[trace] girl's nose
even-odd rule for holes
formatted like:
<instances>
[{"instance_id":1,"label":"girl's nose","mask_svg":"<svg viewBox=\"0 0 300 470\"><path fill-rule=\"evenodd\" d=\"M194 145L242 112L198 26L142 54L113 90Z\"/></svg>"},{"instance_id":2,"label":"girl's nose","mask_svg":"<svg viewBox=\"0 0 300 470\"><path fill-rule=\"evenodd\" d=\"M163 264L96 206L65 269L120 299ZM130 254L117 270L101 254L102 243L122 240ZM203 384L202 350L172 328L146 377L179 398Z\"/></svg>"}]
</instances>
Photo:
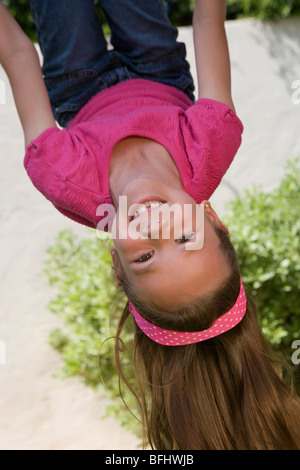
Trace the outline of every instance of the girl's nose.
<instances>
[{"instance_id":1,"label":"girl's nose","mask_svg":"<svg viewBox=\"0 0 300 470\"><path fill-rule=\"evenodd\" d=\"M152 239L157 239L162 238L164 234L163 230L168 224L166 220L162 218L159 219L151 220L150 221L150 222L145 224L145 226L141 229L141 233L142 237L144 237Z\"/></svg>"}]
</instances>

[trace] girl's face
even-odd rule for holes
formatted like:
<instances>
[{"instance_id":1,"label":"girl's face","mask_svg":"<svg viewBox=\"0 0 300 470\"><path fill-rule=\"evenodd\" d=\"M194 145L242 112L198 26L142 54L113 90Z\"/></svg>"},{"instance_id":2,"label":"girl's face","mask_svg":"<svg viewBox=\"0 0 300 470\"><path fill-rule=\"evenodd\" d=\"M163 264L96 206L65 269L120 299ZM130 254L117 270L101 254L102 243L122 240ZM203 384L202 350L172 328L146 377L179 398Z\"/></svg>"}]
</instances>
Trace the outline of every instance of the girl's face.
<instances>
[{"instance_id":1,"label":"girl's face","mask_svg":"<svg viewBox=\"0 0 300 470\"><path fill-rule=\"evenodd\" d=\"M118 274L121 268L128 281L144 299L154 299L166 310L172 310L203 293L213 290L229 275L229 267L225 257L219 247L219 239L214 229L214 224L227 231L207 201L199 205L183 190L147 179L137 179L133 184L126 188L127 207L133 209L126 214L120 214L120 205L116 215L117 232L121 219L124 227L124 216L127 222L127 237L114 239L114 247L111 251L116 274L116 282L120 283ZM149 201L155 201L150 205Z\"/></svg>"}]
</instances>

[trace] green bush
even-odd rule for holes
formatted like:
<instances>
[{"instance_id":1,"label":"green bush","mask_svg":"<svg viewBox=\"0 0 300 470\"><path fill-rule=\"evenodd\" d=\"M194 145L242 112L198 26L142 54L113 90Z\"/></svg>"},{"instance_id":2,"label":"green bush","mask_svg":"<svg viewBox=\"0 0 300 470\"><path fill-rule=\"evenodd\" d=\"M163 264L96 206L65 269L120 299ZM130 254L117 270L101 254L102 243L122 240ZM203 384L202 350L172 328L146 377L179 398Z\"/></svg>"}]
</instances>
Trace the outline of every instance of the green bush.
<instances>
[{"instance_id":1,"label":"green bush","mask_svg":"<svg viewBox=\"0 0 300 470\"><path fill-rule=\"evenodd\" d=\"M239 256L239 261L244 281L257 305L261 326L266 337L273 347L290 363L292 351L291 346L294 340L300 340L300 203L300 173L296 161L288 163L287 173L278 188L270 193L265 193L258 187L254 187L228 206L228 213L224 220L230 230L233 243ZM296 378L300 386L299 366Z\"/></svg>"},{"instance_id":2,"label":"green bush","mask_svg":"<svg viewBox=\"0 0 300 470\"><path fill-rule=\"evenodd\" d=\"M227 0L227 19L235 19L243 17L254 17L263 20L276 20L289 17L300 12L300 0ZM191 24L195 0L190 0L186 1L182 0L167 0L168 11L171 22L177 26L179 26Z\"/></svg>"},{"instance_id":3,"label":"green bush","mask_svg":"<svg viewBox=\"0 0 300 470\"><path fill-rule=\"evenodd\" d=\"M258 18L263 20L267 19L276 20L287 17L300 11L300 0L227 0L227 15L229 19L233 19L241 17L247 17L249 16Z\"/></svg>"},{"instance_id":4,"label":"green bush","mask_svg":"<svg viewBox=\"0 0 300 470\"><path fill-rule=\"evenodd\" d=\"M173 25L177 26L192 25L192 20L195 0L165 0L166 7L170 20Z\"/></svg>"},{"instance_id":5,"label":"green bush","mask_svg":"<svg viewBox=\"0 0 300 470\"><path fill-rule=\"evenodd\" d=\"M99 360L101 374L113 403L108 411L120 420L126 426L134 430L140 429L137 423L123 405L119 397L119 384L113 363L114 339L106 340L114 335L118 317L126 301L115 286L109 250L112 244L110 240L100 241L92 230L88 232L86 238L79 240L68 230L59 234L55 243L48 251L46 273L50 283L56 291L56 295L50 304L50 309L61 317L64 325L52 333L50 340L52 345L61 352L64 360L63 375L68 376L80 375L86 384L98 388L101 383L97 364ZM291 346L293 341L300 338L300 308L299 297L300 275L300 179L297 162L289 163L287 172L278 188L270 193L266 193L258 188L253 188L229 205L228 213L224 220L230 229L233 241L238 253L244 282L258 305L260 322L267 339L284 357L290 364L292 352ZM134 387L135 381L132 356L132 320L128 326L123 338L127 348L123 359L126 369L126 373ZM130 393L124 390L124 398L130 409L137 414L136 406ZM112 309L114 314L110 320Z\"/></svg>"},{"instance_id":6,"label":"green bush","mask_svg":"<svg viewBox=\"0 0 300 470\"><path fill-rule=\"evenodd\" d=\"M254 187L249 190L241 197L229 204L227 208L228 212L224 220L229 228L233 243L239 256L239 262L244 281L248 288L258 307L260 321L264 332L270 343L276 348L280 350L284 349L289 357L291 344L295 339L300 339L300 304L299 300L300 274L300 177L296 162L289 162L286 174L278 188L268 194L258 187Z\"/></svg>"},{"instance_id":7,"label":"green bush","mask_svg":"<svg viewBox=\"0 0 300 470\"><path fill-rule=\"evenodd\" d=\"M62 353L64 364L61 372L64 377L77 375L81 377L85 384L97 389L104 383L109 395L114 401L113 405L108 408L108 413L113 414L127 427L135 427L132 423L133 418L123 404L120 398L118 377L115 371L113 362L114 350L114 339L109 339L115 334L119 314L125 306L126 301L115 285L112 268L110 250L113 243L109 240L100 240L96 237L95 232L90 230L82 241L75 237L71 231L64 231L60 232L54 245L48 249L48 255L46 263L46 274L50 284L56 291L56 297L50 302L49 309L63 319L63 326L53 331L50 336L50 342L53 347ZM128 349L123 358L126 372L131 379L134 387L134 379L132 353L132 332L129 324L123 338ZM128 406L135 412L135 404L131 394L124 390L124 397ZM116 310L116 315L111 315L112 310Z\"/></svg>"}]
</instances>

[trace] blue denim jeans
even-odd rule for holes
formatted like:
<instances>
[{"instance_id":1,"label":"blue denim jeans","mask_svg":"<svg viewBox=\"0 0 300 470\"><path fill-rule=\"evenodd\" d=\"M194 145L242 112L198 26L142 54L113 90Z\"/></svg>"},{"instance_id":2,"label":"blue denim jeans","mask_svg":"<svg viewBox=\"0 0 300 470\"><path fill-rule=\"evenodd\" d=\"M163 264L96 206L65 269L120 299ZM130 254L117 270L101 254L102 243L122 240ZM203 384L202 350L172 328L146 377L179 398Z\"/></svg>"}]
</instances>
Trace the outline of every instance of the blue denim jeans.
<instances>
[{"instance_id":1,"label":"blue denim jeans","mask_svg":"<svg viewBox=\"0 0 300 470\"><path fill-rule=\"evenodd\" d=\"M174 86L183 91L194 101L194 86L189 65L186 59L186 49L184 44L177 41L178 30L170 24L163 0L99 0L111 30L111 44L113 48L108 48L93 0L30 0L32 14L36 27L38 39L43 56L43 72L54 115L59 124L64 127L89 100L93 96L103 89L132 78L143 78Z\"/></svg>"}]
</instances>

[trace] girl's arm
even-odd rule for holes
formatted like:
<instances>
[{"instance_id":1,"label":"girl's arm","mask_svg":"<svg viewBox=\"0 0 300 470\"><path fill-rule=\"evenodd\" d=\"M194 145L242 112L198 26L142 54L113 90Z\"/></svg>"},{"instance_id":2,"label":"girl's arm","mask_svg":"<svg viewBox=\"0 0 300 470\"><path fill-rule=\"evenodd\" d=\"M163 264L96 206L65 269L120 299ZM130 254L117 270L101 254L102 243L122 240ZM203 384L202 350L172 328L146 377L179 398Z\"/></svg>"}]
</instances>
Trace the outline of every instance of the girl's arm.
<instances>
[{"instance_id":1,"label":"girl's arm","mask_svg":"<svg viewBox=\"0 0 300 470\"><path fill-rule=\"evenodd\" d=\"M193 31L197 73L199 94L199 98L210 98L228 104L234 110L231 93L231 80L230 59L225 28L226 8L226 0L195 0L195 7L193 17Z\"/></svg>"},{"instance_id":2,"label":"girl's arm","mask_svg":"<svg viewBox=\"0 0 300 470\"><path fill-rule=\"evenodd\" d=\"M9 79L12 89L17 110L23 129L25 141L25 145L29 144L31 140L35 138L45 130L56 125L43 77L38 55L33 44L1 2L0 4L0 62L4 69Z\"/></svg>"}]
</instances>

